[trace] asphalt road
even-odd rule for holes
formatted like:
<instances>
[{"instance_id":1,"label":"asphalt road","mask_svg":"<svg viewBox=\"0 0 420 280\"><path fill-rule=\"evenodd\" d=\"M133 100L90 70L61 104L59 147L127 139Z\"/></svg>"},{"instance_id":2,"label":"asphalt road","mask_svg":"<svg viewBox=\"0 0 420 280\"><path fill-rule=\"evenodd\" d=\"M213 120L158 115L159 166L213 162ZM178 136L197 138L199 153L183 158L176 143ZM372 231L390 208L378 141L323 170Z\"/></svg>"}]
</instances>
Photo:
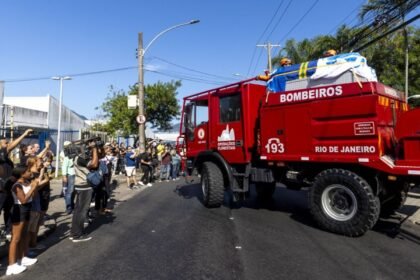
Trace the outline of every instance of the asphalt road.
<instances>
[{"instance_id":1,"label":"asphalt road","mask_svg":"<svg viewBox=\"0 0 420 280\"><path fill-rule=\"evenodd\" d=\"M397 235L393 224L382 221L376 229L359 238L349 238L318 230L312 221L307 209L305 192L295 192L277 188L274 202L267 206L261 206L253 199L238 208L225 205L217 209L205 209L201 203L200 185L183 185L178 183L166 183L149 188L115 209L114 216L102 217L89 228L93 239L89 242L73 244L69 239L61 239L39 256L39 262L28 270L14 279L177 279L402 279L420 279L420 245Z\"/></svg>"}]
</instances>

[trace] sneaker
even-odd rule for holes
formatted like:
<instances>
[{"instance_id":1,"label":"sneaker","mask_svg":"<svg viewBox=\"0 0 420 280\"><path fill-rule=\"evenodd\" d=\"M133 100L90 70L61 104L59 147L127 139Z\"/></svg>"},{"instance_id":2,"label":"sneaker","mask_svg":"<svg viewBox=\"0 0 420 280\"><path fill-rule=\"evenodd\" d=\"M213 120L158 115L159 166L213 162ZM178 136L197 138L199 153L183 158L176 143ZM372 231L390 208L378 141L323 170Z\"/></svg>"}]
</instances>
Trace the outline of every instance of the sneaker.
<instances>
[{"instance_id":1,"label":"sneaker","mask_svg":"<svg viewBox=\"0 0 420 280\"><path fill-rule=\"evenodd\" d=\"M148 183L147 186L150 187L153 185L150 183Z\"/></svg>"},{"instance_id":2,"label":"sneaker","mask_svg":"<svg viewBox=\"0 0 420 280\"><path fill-rule=\"evenodd\" d=\"M37 259L35 258L30 258L25 256L21 259L20 264L22 266L30 266L36 263L37 261ZM18 262L19 264L19 261Z\"/></svg>"},{"instance_id":3,"label":"sneaker","mask_svg":"<svg viewBox=\"0 0 420 280\"><path fill-rule=\"evenodd\" d=\"M6 275L14 275L19 274L27 269L25 266L22 266L17 263L8 266L6 271Z\"/></svg>"},{"instance_id":4,"label":"sneaker","mask_svg":"<svg viewBox=\"0 0 420 280\"><path fill-rule=\"evenodd\" d=\"M138 184L142 185L140 186L145 186L145 184L141 181L138 182Z\"/></svg>"},{"instance_id":5,"label":"sneaker","mask_svg":"<svg viewBox=\"0 0 420 280\"><path fill-rule=\"evenodd\" d=\"M91 202L90 205L90 207L94 207L95 206L95 202Z\"/></svg>"},{"instance_id":6,"label":"sneaker","mask_svg":"<svg viewBox=\"0 0 420 280\"><path fill-rule=\"evenodd\" d=\"M79 242L83 242L88 241L92 239L92 237L88 237L88 236L83 235L78 237L73 237L72 242L76 243Z\"/></svg>"}]
</instances>

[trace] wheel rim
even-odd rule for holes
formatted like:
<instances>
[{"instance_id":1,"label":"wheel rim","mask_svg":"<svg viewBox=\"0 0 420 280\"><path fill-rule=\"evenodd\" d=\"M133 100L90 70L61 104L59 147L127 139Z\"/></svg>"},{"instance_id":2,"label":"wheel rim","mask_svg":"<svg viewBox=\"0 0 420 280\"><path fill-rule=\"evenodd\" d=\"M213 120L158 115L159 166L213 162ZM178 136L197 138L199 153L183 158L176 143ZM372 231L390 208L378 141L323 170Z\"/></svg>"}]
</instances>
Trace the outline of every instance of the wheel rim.
<instances>
[{"instance_id":1,"label":"wheel rim","mask_svg":"<svg viewBox=\"0 0 420 280\"><path fill-rule=\"evenodd\" d=\"M358 207L357 200L354 194L350 189L345 186L339 184L335 184L327 187L322 194L321 200L324 213L328 215L331 218L338 221L347 221L353 218L357 211Z\"/></svg>"}]
</instances>

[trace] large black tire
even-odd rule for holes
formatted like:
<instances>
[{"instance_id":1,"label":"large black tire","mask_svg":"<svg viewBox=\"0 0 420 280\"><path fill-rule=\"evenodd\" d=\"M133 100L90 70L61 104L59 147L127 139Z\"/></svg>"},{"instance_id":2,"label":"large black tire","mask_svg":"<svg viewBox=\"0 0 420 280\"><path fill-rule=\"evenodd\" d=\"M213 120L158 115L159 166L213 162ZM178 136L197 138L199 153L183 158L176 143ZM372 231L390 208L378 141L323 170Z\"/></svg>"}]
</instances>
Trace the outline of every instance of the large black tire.
<instances>
[{"instance_id":1,"label":"large black tire","mask_svg":"<svg viewBox=\"0 0 420 280\"><path fill-rule=\"evenodd\" d=\"M276 185L276 183L275 182L269 183L264 183L258 182L255 187L257 195L257 199L261 201L267 201L271 199L275 191Z\"/></svg>"},{"instance_id":2,"label":"large black tire","mask_svg":"<svg viewBox=\"0 0 420 280\"><path fill-rule=\"evenodd\" d=\"M222 205L224 198L224 184L223 175L219 167L215 163L211 162L204 162L202 167L201 176L201 181L203 196L203 202L206 207L210 208L219 207Z\"/></svg>"},{"instance_id":3,"label":"large black tire","mask_svg":"<svg viewBox=\"0 0 420 280\"><path fill-rule=\"evenodd\" d=\"M317 175L310 194L310 204L311 212L316 222L323 228L332 232L348 236L361 236L375 225L379 217L380 209L380 200L373 192L366 180L351 171L340 169L328 169Z\"/></svg>"},{"instance_id":4,"label":"large black tire","mask_svg":"<svg viewBox=\"0 0 420 280\"><path fill-rule=\"evenodd\" d=\"M386 201L381 205L381 214L380 212L381 217L388 217L391 215L395 214L395 211L399 209L404 205L407 198L407 193L409 193L405 190L402 190L393 195L393 197L388 200L384 200Z\"/></svg>"}]
</instances>

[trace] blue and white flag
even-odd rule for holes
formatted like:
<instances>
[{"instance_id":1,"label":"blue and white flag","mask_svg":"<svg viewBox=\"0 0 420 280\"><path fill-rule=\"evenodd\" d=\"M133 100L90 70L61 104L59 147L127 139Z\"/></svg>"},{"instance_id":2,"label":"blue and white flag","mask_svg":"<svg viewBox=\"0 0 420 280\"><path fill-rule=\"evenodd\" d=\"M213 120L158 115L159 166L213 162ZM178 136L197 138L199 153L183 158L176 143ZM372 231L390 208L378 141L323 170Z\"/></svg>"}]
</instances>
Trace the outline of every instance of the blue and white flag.
<instances>
[{"instance_id":1,"label":"blue and white flag","mask_svg":"<svg viewBox=\"0 0 420 280\"><path fill-rule=\"evenodd\" d=\"M364 78L369 81L377 81L375 70L370 67L367 64L366 58L362 56L358 53L347 53L334 56L318 59L317 63L317 67L315 73L309 78L313 79L328 78L333 78L338 76L342 74L347 71L351 71L359 76Z\"/></svg>"}]
</instances>

